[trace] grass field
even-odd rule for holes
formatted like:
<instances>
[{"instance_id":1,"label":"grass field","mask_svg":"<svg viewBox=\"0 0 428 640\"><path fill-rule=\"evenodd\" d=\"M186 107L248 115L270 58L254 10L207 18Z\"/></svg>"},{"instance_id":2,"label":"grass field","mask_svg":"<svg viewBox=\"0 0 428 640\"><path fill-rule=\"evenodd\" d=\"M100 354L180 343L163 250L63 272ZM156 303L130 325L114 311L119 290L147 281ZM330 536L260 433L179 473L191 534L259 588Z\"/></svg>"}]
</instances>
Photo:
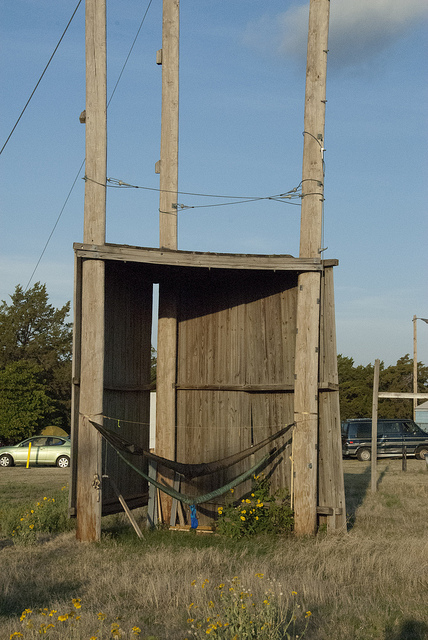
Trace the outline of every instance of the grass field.
<instances>
[{"instance_id":1,"label":"grass field","mask_svg":"<svg viewBox=\"0 0 428 640\"><path fill-rule=\"evenodd\" d=\"M256 602L267 602L274 598L297 617L296 627L289 627L290 638L304 637L311 640L428 640L428 471L425 461L408 460L408 472L402 472L400 460L379 460L379 491L373 495L370 490L370 465L356 461L344 461L349 528L347 532L329 536L321 533L316 538L266 537L235 542L220 537L163 531L145 532L145 539L140 541L129 525L118 529L118 517L110 517L103 522L103 538L100 544L83 544L76 542L73 532L45 536L34 546L17 546L0 531L1 586L0 617L0 639L47 637L66 640L151 637L161 640L183 640L192 636L189 607L193 602L208 607L219 594L218 586L237 585ZM12 505L26 505L59 493L69 478L69 470L52 468L38 469L0 469L0 517ZM205 637L233 638L210 630ZM32 610L20 621L24 609ZM34 629L25 625L33 619ZM252 636L236 635L237 640Z\"/></svg>"}]
</instances>

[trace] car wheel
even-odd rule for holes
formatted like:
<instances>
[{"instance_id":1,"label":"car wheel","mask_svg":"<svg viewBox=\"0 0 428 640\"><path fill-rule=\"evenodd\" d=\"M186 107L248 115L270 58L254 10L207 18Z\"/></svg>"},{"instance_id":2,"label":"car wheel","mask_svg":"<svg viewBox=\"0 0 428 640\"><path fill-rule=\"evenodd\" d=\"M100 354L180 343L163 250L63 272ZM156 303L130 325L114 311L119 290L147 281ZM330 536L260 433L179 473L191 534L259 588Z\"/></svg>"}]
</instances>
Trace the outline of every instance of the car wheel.
<instances>
[{"instance_id":1,"label":"car wheel","mask_svg":"<svg viewBox=\"0 0 428 640\"><path fill-rule=\"evenodd\" d=\"M63 455L59 457L56 462L56 466L61 468L65 468L70 466L70 458L67 456Z\"/></svg>"},{"instance_id":2,"label":"car wheel","mask_svg":"<svg viewBox=\"0 0 428 640\"><path fill-rule=\"evenodd\" d=\"M3 467L9 467L14 465L13 457L8 454L4 454L0 456L0 466Z\"/></svg>"},{"instance_id":3,"label":"car wheel","mask_svg":"<svg viewBox=\"0 0 428 640\"><path fill-rule=\"evenodd\" d=\"M370 450L366 448L363 448L358 450L357 455L358 460L363 461L369 461L371 458L371 452Z\"/></svg>"},{"instance_id":4,"label":"car wheel","mask_svg":"<svg viewBox=\"0 0 428 640\"><path fill-rule=\"evenodd\" d=\"M422 460L424 460L426 455L428 455L428 448L427 446L423 446L419 448L416 453L416 457Z\"/></svg>"}]
</instances>

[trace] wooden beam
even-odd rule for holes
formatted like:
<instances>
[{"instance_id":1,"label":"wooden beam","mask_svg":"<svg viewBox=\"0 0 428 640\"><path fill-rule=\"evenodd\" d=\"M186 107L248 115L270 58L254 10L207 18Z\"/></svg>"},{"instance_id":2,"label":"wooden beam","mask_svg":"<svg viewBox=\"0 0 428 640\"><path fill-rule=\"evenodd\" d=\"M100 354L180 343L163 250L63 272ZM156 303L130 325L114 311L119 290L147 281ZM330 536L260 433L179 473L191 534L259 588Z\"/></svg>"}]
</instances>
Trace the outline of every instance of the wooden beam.
<instances>
[{"instance_id":1,"label":"wooden beam","mask_svg":"<svg viewBox=\"0 0 428 640\"><path fill-rule=\"evenodd\" d=\"M290 393L294 392L294 385L288 385L280 383L244 384L187 384L176 384L175 387L178 390L193 390L197 391L201 390L214 391L231 391L254 392L260 392L264 393L271 392L283 392Z\"/></svg>"},{"instance_id":2,"label":"wooden beam","mask_svg":"<svg viewBox=\"0 0 428 640\"><path fill-rule=\"evenodd\" d=\"M177 201L178 179L178 147L179 125L179 0L163 0L162 45L161 63L162 67L162 96L161 121L160 185L160 248L177 249Z\"/></svg>"},{"instance_id":3,"label":"wooden beam","mask_svg":"<svg viewBox=\"0 0 428 640\"><path fill-rule=\"evenodd\" d=\"M296 386L294 402L296 426L294 440L295 493L294 497L295 519L295 531L297 535L308 535L316 533L317 523L318 455L318 400L320 301L320 273L300 273L298 280L297 324L295 370ZM302 183L302 196L300 242L300 258L319 258L321 254L322 228L322 215L324 195L323 161L329 14L330 0L310 0L306 78Z\"/></svg>"},{"instance_id":4,"label":"wooden beam","mask_svg":"<svg viewBox=\"0 0 428 640\"><path fill-rule=\"evenodd\" d=\"M162 49L160 60L162 67L161 151L159 164L160 178L160 249L177 250L178 151L179 115L179 0L163 0ZM175 446L176 413L175 398L177 335L177 301L175 288L162 283L159 288L159 308L157 354L156 451L158 455L174 460L176 455ZM166 522L169 521L172 500L168 495L162 493L161 502L161 510ZM172 486L173 476L166 470L158 479Z\"/></svg>"},{"instance_id":5,"label":"wooden beam","mask_svg":"<svg viewBox=\"0 0 428 640\"><path fill-rule=\"evenodd\" d=\"M77 449L76 513L77 517L76 536L79 541L98 541L101 535L101 437L91 425L85 415L102 423L103 405L104 330L104 261L85 261L82 266L82 278L80 390L79 423ZM106 21L106 0L86 0L86 151L84 221L84 243L102 245L105 241L106 177Z\"/></svg>"},{"instance_id":6,"label":"wooden beam","mask_svg":"<svg viewBox=\"0 0 428 640\"><path fill-rule=\"evenodd\" d=\"M399 392L378 392L378 398L401 399L428 399L428 393L421 393Z\"/></svg>"},{"instance_id":7,"label":"wooden beam","mask_svg":"<svg viewBox=\"0 0 428 640\"><path fill-rule=\"evenodd\" d=\"M101 246L79 243L75 243L74 247L77 257L99 260L113 260L145 263L153 265L216 269L287 271L295 271L299 272L314 271L320 272L325 268L339 265L338 259L322 260L318 257L312 258L297 258L287 255L234 254L195 252L176 250L170 250L122 245L106 244Z\"/></svg>"},{"instance_id":8,"label":"wooden beam","mask_svg":"<svg viewBox=\"0 0 428 640\"><path fill-rule=\"evenodd\" d=\"M372 409L372 424L371 437L372 441L371 462L371 492L377 492L377 453L378 413L378 393L379 381L380 363L379 359L376 358L374 368L373 390Z\"/></svg>"}]
</instances>

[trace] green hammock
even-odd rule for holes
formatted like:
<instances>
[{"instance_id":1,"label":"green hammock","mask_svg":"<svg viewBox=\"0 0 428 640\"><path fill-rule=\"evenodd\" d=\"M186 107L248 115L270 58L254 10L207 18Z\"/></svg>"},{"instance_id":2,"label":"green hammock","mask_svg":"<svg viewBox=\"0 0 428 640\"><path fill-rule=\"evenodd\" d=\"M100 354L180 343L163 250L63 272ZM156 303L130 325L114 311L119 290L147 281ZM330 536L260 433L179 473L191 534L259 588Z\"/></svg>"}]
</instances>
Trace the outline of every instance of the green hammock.
<instances>
[{"instance_id":1,"label":"green hammock","mask_svg":"<svg viewBox=\"0 0 428 640\"><path fill-rule=\"evenodd\" d=\"M116 451L120 451L144 457L175 471L189 480L205 475L224 470L250 456L280 437L287 433L295 423L290 424L256 444L242 451L229 456L223 459L207 463L192 464L188 463L182 463L158 456L150 452L131 442L119 434L88 418L89 421L113 447Z\"/></svg>"},{"instance_id":2,"label":"green hammock","mask_svg":"<svg viewBox=\"0 0 428 640\"><path fill-rule=\"evenodd\" d=\"M269 453L251 468L227 484L202 496L190 496L176 491L172 488L164 485L151 478L135 466L128 460L117 450L116 451L118 456L131 468L137 473L154 486L165 493L183 503L190 505L194 505L208 502L213 499L222 495L246 480L260 468L264 465L271 456L273 452Z\"/></svg>"}]
</instances>

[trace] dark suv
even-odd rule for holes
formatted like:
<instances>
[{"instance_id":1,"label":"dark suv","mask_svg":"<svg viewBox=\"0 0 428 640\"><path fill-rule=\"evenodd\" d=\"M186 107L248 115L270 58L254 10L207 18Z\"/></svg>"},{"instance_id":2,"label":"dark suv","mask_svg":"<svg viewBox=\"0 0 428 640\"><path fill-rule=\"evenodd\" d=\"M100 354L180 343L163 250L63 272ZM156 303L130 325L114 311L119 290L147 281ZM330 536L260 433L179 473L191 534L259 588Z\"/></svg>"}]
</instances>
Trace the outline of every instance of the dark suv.
<instances>
[{"instance_id":1,"label":"dark suv","mask_svg":"<svg viewBox=\"0 0 428 640\"><path fill-rule=\"evenodd\" d=\"M387 457L402 456L405 446L407 455L422 459L428 452L428 433L424 432L412 419L378 419L377 457ZM362 418L360 419L350 419L342 422L342 451L344 457L356 457L363 462L371 459L371 435L372 423L371 419Z\"/></svg>"}]
</instances>

